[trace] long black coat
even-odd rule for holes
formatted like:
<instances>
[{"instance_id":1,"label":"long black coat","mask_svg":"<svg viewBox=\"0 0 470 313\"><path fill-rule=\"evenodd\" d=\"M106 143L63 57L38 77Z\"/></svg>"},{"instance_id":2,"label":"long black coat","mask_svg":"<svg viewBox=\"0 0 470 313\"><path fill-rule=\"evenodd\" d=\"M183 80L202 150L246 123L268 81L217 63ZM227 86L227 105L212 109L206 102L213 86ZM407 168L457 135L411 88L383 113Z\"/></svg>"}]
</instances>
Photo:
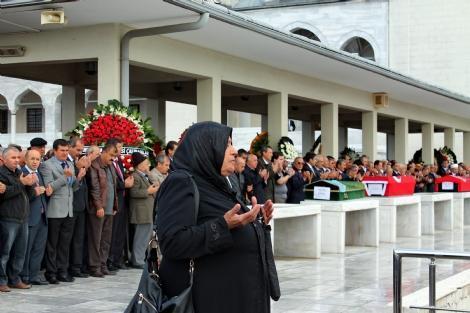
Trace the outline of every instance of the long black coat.
<instances>
[{"instance_id":1,"label":"long black coat","mask_svg":"<svg viewBox=\"0 0 470 313\"><path fill-rule=\"evenodd\" d=\"M193 125L179 146L175 156L175 163L177 170L169 175L160 188L157 201L158 205L157 231L163 255L160 273L164 292L170 296L177 295L188 286L189 278L188 270L190 257L195 259L193 298L196 313L266 313L270 312L269 285L265 257L265 240L261 222L256 222L229 231L223 215L238 202L236 194L229 189L225 178L219 174L231 129L216 123L206 122ZM192 174L198 187L200 197L199 212L195 226L195 216L194 187L189 177L177 169L184 169ZM242 204L242 211L249 210Z\"/></svg>"}]
</instances>

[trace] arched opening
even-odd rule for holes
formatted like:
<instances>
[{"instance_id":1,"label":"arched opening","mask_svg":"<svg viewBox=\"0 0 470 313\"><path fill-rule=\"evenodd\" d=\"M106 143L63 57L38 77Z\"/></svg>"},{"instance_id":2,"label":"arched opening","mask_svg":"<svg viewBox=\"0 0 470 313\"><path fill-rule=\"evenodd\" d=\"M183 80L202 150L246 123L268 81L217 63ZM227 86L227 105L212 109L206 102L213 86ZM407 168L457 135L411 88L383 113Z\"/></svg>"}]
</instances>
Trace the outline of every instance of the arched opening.
<instances>
[{"instance_id":1,"label":"arched opening","mask_svg":"<svg viewBox=\"0 0 470 313\"><path fill-rule=\"evenodd\" d=\"M361 57L372 61L375 61L375 55L374 50L371 44L365 39L361 37L353 37L346 41L341 50Z\"/></svg>"},{"instance_id":2,"label":"arched opening","mask_svg":"<svg viewBox=\"0 0 470 313\"><path fill-rule=\"evenodd\" d=\"M0 133L8 133L8 129L9 123L8 124L9 117L9 113L8 104L6 98L0 94Z\"/></svg>"},{"instance_id":3,"label":"arched opening","mask_svg":"<svg viewBox=\"0 0 470 313\"><path fill-rule=\"evenodd\" d=\"M36 93L30 90L26 90L17 100L16 103L18 108L16 114L16 122L17 120L16 131L18 133L43 133L45 126L45 115L42 100L40 96Z\"/></svg>"},{"instance_id":4,"label":"arched opening","mask_svg":"<svg viewBox=\"0 0 470 313\"><path fill-rule=\"evenodd\" d=\"M314 34L314 33L307 29L303 28L295 28L291 30L291 33L302 36L315 41L321 42L317 35Z\"/></svg>"}]
</instances>

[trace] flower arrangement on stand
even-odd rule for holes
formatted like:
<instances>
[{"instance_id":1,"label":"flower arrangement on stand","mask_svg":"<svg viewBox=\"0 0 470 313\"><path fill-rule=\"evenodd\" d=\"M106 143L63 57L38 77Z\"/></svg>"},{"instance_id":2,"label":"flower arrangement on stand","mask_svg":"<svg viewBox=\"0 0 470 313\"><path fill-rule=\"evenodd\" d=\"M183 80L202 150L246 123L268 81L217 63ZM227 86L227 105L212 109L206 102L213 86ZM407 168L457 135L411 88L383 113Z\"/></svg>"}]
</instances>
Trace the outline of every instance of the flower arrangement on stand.
<instances>
[{"instance_id":1,"label":"flower arrangement on stand","mask_svg":"<svg viewBox=\"0 0 470 313\"><path fill-rule=\"evenodd\" d=\"M123 150L121 154L124 157L123 162L128 171L130 168L130 156L133 152L137 151L147 155L151 154L157 149L162 147L163 143L158 136L156 136L150 122L150 118L143 120L139 112L123 105L117 100L110 100L107 105L101 104L97 105L94 110L80 119L76 127L68 134L74 134L80 137L85 145L95 145L102 146L109 138L117 138L123 142Z\"/></svg>"},{"instance_id":2,"label":"flower arrangement on stand","mask_svg":"<svg viewBox=\"0 0 470 313\"><path fill-rule=\"evenodd\" d=\"M437 164L440 164L445 160L449 161L449 164L454 164L458 163L457 158L455 154L452 149L451 149L446 146L444 146L444 147L438 150L439 149L434 149L434 159ZM417 164L422 163L424 163L422 159L422 149L419 149L414 153L413 158L413 162Z\"/></svg>"},{"instance_id":3,"label":"flower arrangement on stand","mask_svg":"<svg viewBox=\"0 0 470 313\"><path fill-rule=\"evenodd\" d=\"M349 156L352 161L358 160L360 156L354 149L347 147L345 147L341 153L340 151L340 156L342 157Z\"/></svg>"},{"instance_id":4,"label":"flower arrangement on stand","mask_svg":"<svg viewBox=\"0 0 470 313\"><path fill-rule=\"evenodd\" d=\"M269 145L268 132L264 131L265 132L257 133L257 135L252 141L250 147L250 153L258 155L260 153L261 149L263 146L267 146Z\"/></svg>"},{"instance_id":5,"label":"flower arrangement on stand","mask_svg":"<svg viewBox=\"0 0 470 313\"><path fill-rule=\"evenodd\" d=\"M295 147L293 141L288 137L283 137L282 136L278 143L278 151L282 153L286 160L294 160L298 155L298 153L295 149Z\"/></svg>"}]
</instances>

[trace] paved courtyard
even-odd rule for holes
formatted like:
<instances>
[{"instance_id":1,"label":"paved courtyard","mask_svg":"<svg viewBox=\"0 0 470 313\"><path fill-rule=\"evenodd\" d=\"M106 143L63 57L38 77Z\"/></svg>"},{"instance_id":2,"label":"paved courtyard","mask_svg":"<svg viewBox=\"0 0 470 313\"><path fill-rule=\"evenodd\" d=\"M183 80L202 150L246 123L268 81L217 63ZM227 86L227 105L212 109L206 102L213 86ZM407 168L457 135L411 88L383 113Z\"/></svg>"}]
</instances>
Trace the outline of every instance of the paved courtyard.
<instances>
[{"instance_id":1,"label":"paved courtyard","mask_svg":"<svg viewBox=\"0 0 470 313\"><path fill-rule=\"evenodd\" d=\"M279 259L277 263L281 282L282 298L273 304L273 313L354 312L371 312L384 313L391 312L391 307L386 305L392 301L392 251L394 247L461 251L465 250L470 251L470 227L463 231L449 232L439 232L434 236L423 236L418 239L400 238L397 244L381 244L379 248L355 247L347 247L345 255L333 254L324 254L321 259ZM44 313L48 312L67 313L122 312L135 292L140 275L138 270L119 271L118 276L109 276L103 279L94 278L78 279L73 283L64 283L52 286L34 286L31 290L21 291L15 290L7 294L0 294L0 313ZM403 272L404 294L408 294L416 290L427 286L427 269L428 261L405 259ZM438 261L437 271L439 280L470 268L470 263L447 261Z\"/></svg>"}]
</instances>

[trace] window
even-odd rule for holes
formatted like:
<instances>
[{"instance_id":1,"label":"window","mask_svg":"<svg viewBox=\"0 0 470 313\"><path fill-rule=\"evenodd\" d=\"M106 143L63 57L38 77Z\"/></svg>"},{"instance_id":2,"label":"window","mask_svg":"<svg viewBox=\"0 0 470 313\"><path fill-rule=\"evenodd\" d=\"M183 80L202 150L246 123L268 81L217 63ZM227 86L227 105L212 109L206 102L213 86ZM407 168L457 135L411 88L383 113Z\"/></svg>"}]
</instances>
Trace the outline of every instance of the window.
<instances>
[{"instance_id":1,"label":"window","mask_svg":"<svg viewBox=\"0 0 470 313\"><path fill-rule=\"evenodd\" d=\"M320 39L312 32L306 29L302 28L296 28L292 30L291 29L291 33L296 34L302 36L303 36L312 40L320 42Z\"/></svg>"},{"instance_id":2,"label":"window","mask_svg":"<svg viewBox=\"0 0 470 313\"><path fill-rule=\"evenodd\" d=\"M0 109L0 133L8 133L8 110L6 109Z\"/></svg>"},{"instance_id":3,"label":"window","mask_svg":"<svg viewBox=\"0 0 470 313\"><path fill-rule=\"evenodd\" d=\"M26 114L27 112L27 132L29 133L33 133L42 132L42 116L43 118L42 108L28 108Z\"/></svg>"},{"instance_id":4,"label":"window","mask_svg":"<svg viewBox=\"0 0 470 313\"><path fill-rule=\"evenodd\" d=\"M365 58L372 61L375 61L375 56L374 51L372 46L368 41L363 38L359 37L354 37L350 39L349 39L343 46L342 50L359 56L363 58Z\"/></svg>"}]
</instances>

